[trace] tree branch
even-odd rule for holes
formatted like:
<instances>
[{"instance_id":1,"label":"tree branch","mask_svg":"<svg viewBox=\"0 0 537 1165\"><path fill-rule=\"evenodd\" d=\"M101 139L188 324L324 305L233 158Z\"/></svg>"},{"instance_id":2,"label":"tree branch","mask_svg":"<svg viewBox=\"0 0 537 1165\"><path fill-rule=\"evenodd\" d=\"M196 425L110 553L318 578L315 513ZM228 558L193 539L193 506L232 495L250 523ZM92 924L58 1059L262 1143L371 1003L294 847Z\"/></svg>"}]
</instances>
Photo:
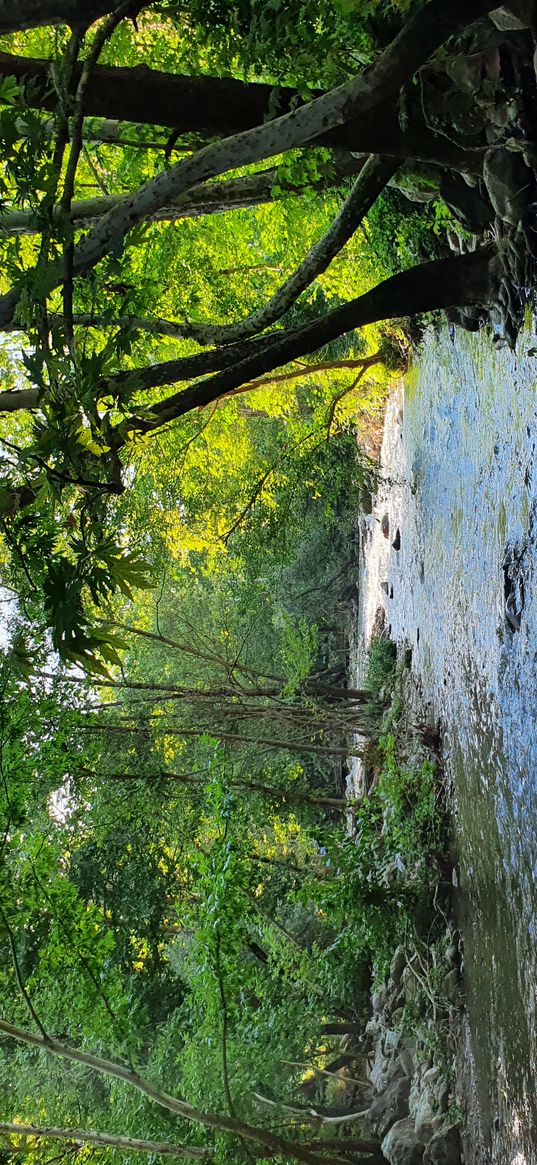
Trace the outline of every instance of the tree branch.
<instances>
[{"instance_id":1,"label":"tree branch","mask_svg":"<svg viewBox=\"0 0 537 1165\"><path fill-rule=\"evenodd\" d=\"M495 249L489 246L472 253L419 265L389 278L365 294L327 313L318 320L295 330L271 334L270 346L262 348L236 365L165 399L152 407L153 420L127 420L119 427L122 439L130 430L149 431L167 424L195 408L200 408L287 363L312 352L350 331L381 320L432 311L450 306L490 302L494 289L497 261Z\"/></svg>"},{"instance_id":2,"label":"tree branch","mask_svg":"<svg viewBox=\"0 0 537 1165\"><path fill-rule=\"evenodd\" d=\"M67 1127L41 1127L30 1124L22 1124L6 1122L0 1122L0 1134L65 1141L81 1144L92 1144L102 1147L109 1147L129 1152L141 1152L198 1160L205 1160L213 1157L213 1150L179 1145L171 1143L150 1141L131 1137Z\"/></svg>"},{"instance_id":3,"label":"tree branch","mask_svg":"<svg viewBox=\"0 0 537 1165\"><path fill-rule=\"evenodd\" d=\"M375 201L397 169L398 163L391 159L372 155L365 163L348 197L322 238L314 245L295 271L280 287L266 304L241 321L212 330L212 343L221 344L243 340L265 330L284 315L313 281L327 269L331 262L353 235Z\"/></svg>"},{"instance_id":4,"label":"tree branch","mask_svg":"<svg viewBox=\"0 0 537 1165\"><path fill-rule=\"evenodd\" d=\"M429 0L428 4L411 18L373 66L358 77L283 117L208 146L148 181L135 194L127 196L120 205L95 226L75 248L73 259L73 275L81 275L92 269L104 256L117 247L133 227L196 185L231 170L257 162L301 145L327 131L359 117L367 118L393 97L437 48L449 37L494 7L495 0L453 0L447 5L444 0ZM0 298L0 328L11 322L23 291L15 287ZM64 279L65 263L51 263L46 273L45 290L51 291Z\"/></svg>"},{"instance_id":5,"label":"tree branch","mask_svg":"<svg viewBox=\"0 0 537 1165\"><path fill-rule=\"evenodd\" d=\"M52 1038L47 1042L42 1038L0 1019L0 1033L31 1046L41 1048L57 1056L82 1065L116 1079L121 1080L135 1088L143 1095L165 1109L186 1120L252 1141L269 1150L268 1154L296 1159L307 1165L320 1165L320 1159L318 1155L264 1129L251 1126L231 1117L199 1110L185 1102L164 1092L130 1068L93 1055ZM325 1165L331 1165L331 1158L323 1158Z\"/></svg>"}]
</instances>

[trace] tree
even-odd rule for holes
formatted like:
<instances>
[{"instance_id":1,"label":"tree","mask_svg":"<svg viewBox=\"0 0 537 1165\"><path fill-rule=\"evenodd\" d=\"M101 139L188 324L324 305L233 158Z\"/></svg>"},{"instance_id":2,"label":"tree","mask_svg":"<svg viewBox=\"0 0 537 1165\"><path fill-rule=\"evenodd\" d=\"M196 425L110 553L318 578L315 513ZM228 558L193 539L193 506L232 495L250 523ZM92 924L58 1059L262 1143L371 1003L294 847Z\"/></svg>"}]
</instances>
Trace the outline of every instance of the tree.
<instances>
[{"instance_id":1,"label":"tree","mask_svg":"<svg viewBox=\"0 0 537 1165\"><path fill-rule=\"evenodd\" d=\"M297 106L294 91L229 79L176 76L98 64L126 20L142 6L97 4L86 13L89 21L106 16L91 32L78 26L50 74L48 61L4 54L2 135L11 157L7 199L28 204L22 213L38 229L38 245L28 253L8 237L4 243L12 285L0 297L0 328L25 330L30 345L25 368L31 385L1 394L0 406L7 415L31 412L22 446L7 434L5 444L9 459L2 480L2 527L11 552L15 580L38 606L41 593L55 648L66 659L118 661L117 646L97 628L89 607L148 582L144 561L120 545L116 500L124 490L128 451L136 436L153 433L274 374L275 370L372 323L455 305L475 309L492 301L506 265L493 245L480 246L476 252L417 265L298 326L284 326L297 299L305 294L353 236L398 167L392 155L428 158L480 174L485 138L470 150L422 126L410 132L397 130L400 95L440 46L490 10L488 0L442 5L432 0L423 10L411 14L393 40L365 71ZM138 247L146 256L149 224L203 206L220 214L227 206L267 197L267 177L247 170L263 160L303 147L308 186L314 191L325 183L322 171L307 151L341 141L346 147L373 148L332 224L266 303L229 322L151 319L151 310L117 313L114 297L136 291ZM108 173L116 182L130 178L128 193L107 195L107 210L80 236L76 195L84 160L84 123L86 114L145 121L150 104L154 120L179 132L225 134L152 175L140 177L140 156L124 155ZM203 345L207 350L162 361L147 348L145 366L124 365L141 331L147 339L154 333ZM78 19L77 4L30 3L14 17L4 16L5 30ZM54 110L58 128L54 140L37 106ZM186 380L192 383L157 398L154 390ZM168 29L176 37L176 10L171 5ZM214 180L237 169L246 172L224 183ZM352 168L344 157L332 180ZM56 532L59 513L65 535L59 547ZM262 121L274 102L279 116ZM21 90L8 75L26 79ZM168 234L170 257L177 241ZM103 180L91 161L93 179ZM372 138L359 141L365 126ZM152 21L150 10L139 18ZM20 135L21 111L26 128Z\"/></svg>"}]
</instances>

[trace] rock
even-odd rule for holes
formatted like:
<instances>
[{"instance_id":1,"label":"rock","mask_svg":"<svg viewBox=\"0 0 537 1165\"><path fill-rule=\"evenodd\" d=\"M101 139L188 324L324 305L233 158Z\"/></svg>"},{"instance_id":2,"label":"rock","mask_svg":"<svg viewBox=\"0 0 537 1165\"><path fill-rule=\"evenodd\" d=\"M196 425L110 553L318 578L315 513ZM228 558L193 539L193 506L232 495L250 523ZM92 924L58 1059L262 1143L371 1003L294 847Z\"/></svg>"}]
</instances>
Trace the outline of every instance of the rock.
<instances>
[{"instance_id":1,"label":"rock","mask_svg":"<svg viewBox=\"0 0 537 1165\"><path fill-rule=\"evenodd\" d=\"M387 1002L388 994L386 986L384 985L372 994L371 1000L373 1011L378 1012L382 1012Z\"/></svg>"},{"instance_id":2,"label":"rock","mask_svg":"<svg viewBox=\"0 0 537 1165\"><path fill-rule=\"evenodd\" d=\"M383 535L386 539L389 537L390 527L389 516L385 513L381 520L381 530Z\"/></svg>"},{"instance_id":3,"label":"rock","mask_svg":"<svg viewBox=\"0 0 537 1165\"><path fill-rule=\"evenodd\" d=\"M415 1130L413 1121L408 1117L395 1123L384 1138L381 1145L381 1150L389 1165L422 1165L425 1145Z\"/></svg>"},{"instance_id":4,"label":"rock","mask_svg":"<svg viewBox=\"0 0 537 1165\"><path fill-rule=\"evenodd\" d=\"M442 173L440 181L440 194L455 216L468 230L475 232L479 232L487 226L491 224L493 217L492 209L488 201L483 198L478 189L469 187L460 176L454 175L450 170Z\"/></svg>"},{"instance_id":5,"label":"rock","mask_svg":"<svg viewBox=\"0 0 537 1165\"><path fill-rule=\"evenodd\" d=\"M405 998L407 1002L415 997L418 991L419 987L417 980L410 967L407 967L403 973L402 980L403 984L404 984Z\"/></svg>"},{"instance_id":6,"label":"rock","mask_svg":"<svg viewBox=\"0 0 537 1165\"><path fill-rule=\"evenodd\" d=\"M399 1006L392 1012L391 1019L392 1024L395 1028L399 1028L402 1023L404 1015L404 1006Z\"/></svg>"},{"instance_id":7,"label":"rock","mask_svg":"<svg viewBox=\"0 0 537 1165\"><path fill-rule=\"evenodd\" d=\"M403 946L398 946L395 951L392 960L390 968L390 977L396 987L400 985L403 973L407 964L407 957L405 949Z\"/></svg>"},{"instance_id":8,"label":"rock","mask_svg":"<svg viewBox=\"0 0 537 1165\"><path fill-rule=\"evenodd\" d=\"M369 1122L374 1134L382 1138L395 1123L408 1115L408 1099L410 1088L410 1082L407 1076L399 1076L388 1084L384 1092L374 1099L369 1110Z\"/></svg>"},{"instance_id":9,"label":"rock","mask_svg":"<svg viewBox=\"0 0 537 1165\"><path fill-rule=\"evenodd\" d=\"M389 585L387 581L382 581L380 585L382 590L383 590L386 595L389 595L389 589L390 591Z\"/></svg>"},{"instance_id":10,"label":"rock","mask_svg":"<svg viewBox=\"0 0 537 1165\"><path fill-rule=\"evenodd\" d=\"M503 31L517 31L531 27L534 16L534 8L532 0L512 0L511 4L502 6L494 10L489 13L489 18L498 30Z\"/></svg>"},{"instance_id":11,"label":"rock","mask_svg":"<svg viewBox=\"0 0 537 1165\"><path fill-rule=\"evenodd\" d=\"M461 91L470 94L476 93L481 88L484 59L484 54L475 54L471 56L459 55L452 56L447 59L445 65L445 71L448 76Z\"/></svg>"},{"instance_id":12,"label":"rock","mask_svg":"<svg viewBox=\"0 0 537 1165\"><path fill-rule=\"evenodd\" d=\"M382 1026L378 1016L374 1014L368 1021L365 1027L365 1033L370 1036L374 1038L379 1036L382 1030Z\"/></svg>"},{"instance_id":13,"label":"rock","mask_svg":"<svg viewBox=\"0 0 537 1165\"><path fill-rule=\"evenodd\" d=\"M385 1054L396 1051L401 1043L401 1032L391 1029L385 1031L384 1040L384 1050Z\"/></svg>"},{"instance_id":14,"label":"rock","mask_svg":"<svg viewBox=\"0 0 537 1165\"><path fill-rule=\"evenodd\" d=\"M483 167L483 176L489 197L496 214L501 220L509 225L516 227L524 216L532 199L533 179L532 173L526 165L521 154L497 146L489 149L485 155Z\"/></svg>"},{"instance_id":15,"label":"rock","mask_svg":"<svg viewBox=\"0 0 537 1165\"><path fill-rule=\"evenodd\" d=\"M427 1087L423 1087L418 1080L414 1077L409 1096L409 1111L414 1121L416 1131L426 1141L430 1134L433 1120L438 1115L433 1091Z\"/></svg>"},{"instance_id":16,"label":"rock","mask_svg":"<svg viewBox=\"0 0 537 1165\"><path fill-rule=\"evenodd\" d=\"M433 1136L426 1147L423 1158L423 1165L461 1165L461 1141L459 1125L452 1125L440 1129Z\"/></svg>"},{"instance_id":17,"label":"rock","mask_svg":"<svg viewBox=\"0 0 537 1165\"><path fill-rule=\"evenodd\" d=\"M427 1069L422 1078L424 1084L429 1085L433 1083L441 1074L441 1070L438 1066L434 1066L428 1069Z\"/></svg>"},{"instance_id":18,"label":"rock","mask_svg":"<svg viewBox=\"0 0 537 1165\"><path fill-rule=\"evenodd\" d=\"M398 552L401 546L401 537L399 528L398 528L394 539L391 545L394 550Z\"/></svg>"},{"instance_id":19,"label":"rock","mask_svg":"<svg viewBox=\"0 0 537 1165\"><path fill-rule=\"evenodd\" d=\"M410 1078L412 1077L415 1071L415 1057L411 1047L407 1045L402 1048L396 1061L404 1074Z\"/></svg>"},{"instance_id":20,"label":"rock","mask_svg":"<svg viewBox=\"0 0 537 1165\"><path fill-rule=\"evenodd\" d=\"M375 1060L371 1069L368 1074L371 1082L377 1093L382 1093L386 1090L388 1083L389 1072L391 1064L389 1059L384 1055L378 1046Z\"/></svg>"}]
</instances>

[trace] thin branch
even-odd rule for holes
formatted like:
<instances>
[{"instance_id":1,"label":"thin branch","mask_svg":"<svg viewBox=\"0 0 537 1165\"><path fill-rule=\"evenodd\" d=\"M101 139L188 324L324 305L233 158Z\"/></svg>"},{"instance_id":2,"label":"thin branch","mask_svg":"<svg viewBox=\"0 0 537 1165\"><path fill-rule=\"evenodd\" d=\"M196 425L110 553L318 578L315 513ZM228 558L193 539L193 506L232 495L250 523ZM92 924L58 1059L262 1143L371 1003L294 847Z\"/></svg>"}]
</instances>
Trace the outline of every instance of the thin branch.
<instances>
[{"instance_id":1,"label":"thin branch","mask_svg":"<svg viewBox=\"0 0 537 1165\"><path fill-rule=\"evenodd\" d=\"M124 0L115 11L108 17L97 30L88 56L84 62L76 91L71 129L67 118L67 138L72 138L60 206L62 213L69 214L74 193L76 173L83 146L84 100L89 79L107 42L127 12L133 11L133 0ZM75 248L72 233L64 249L65 273L63 283L63 296L66 334L67 342L71 346L73 339L73 276Z\"/></svg>"},{"instance_id":2,"label":"thin branch","mask_svg":"<svg viewBox=\"0 0 537 1165\"><path fill-rule=\"evenodd\" d=\"M213 337L215 344L228 343L246 339L265 330L283 316L303 293L326 269L352 236L375 201L397 169L399 163L393 159L371 155L363 166L347 198L322 238L314 245L295 271L278 289L267 303L245 319L220 328Z\"/></svg>"},{"instance_id":3,"label":"thin branch","mask_svg":"<svg viewBox=\"0 0 537 1165\"><path fill-rule=\"evenodd\" d=\"M130 1068L91 1054L52 1038L47 1043L44 1039L0 1019L0 1031L9 1037L97 1071L114 1079L121 1080L135 1088L143 1095L165 1109L186 1120L249 1140L269 1150L268 1156L278 1156L296 1159L307 1165L320 1165L320 1159L318 1155L267 1130L248 1125L230 1116L200 1110L184 1101L165 1092ZM325 1165L332 1165L334 1159L325 1161Z\"/></svg>"},{"instance_id":4,"label":"thin branch","mask_svg":"<svg viewBox=\"0 0 537 1165\"><path fill-rule=\"evenodd\" d=\"M17 1136L74 1142L73 1148L77 1149L83 1144L92 1144L130 1152L140 1152L177 1157L195 1160L204 1160L213 1158L214 1150L163 1142L158 1142L70 1127L42 1127L29 1124L22 1124L7 1122L0 1122L0 1135L12 1134Z\"/></svg>"}]
</instances>

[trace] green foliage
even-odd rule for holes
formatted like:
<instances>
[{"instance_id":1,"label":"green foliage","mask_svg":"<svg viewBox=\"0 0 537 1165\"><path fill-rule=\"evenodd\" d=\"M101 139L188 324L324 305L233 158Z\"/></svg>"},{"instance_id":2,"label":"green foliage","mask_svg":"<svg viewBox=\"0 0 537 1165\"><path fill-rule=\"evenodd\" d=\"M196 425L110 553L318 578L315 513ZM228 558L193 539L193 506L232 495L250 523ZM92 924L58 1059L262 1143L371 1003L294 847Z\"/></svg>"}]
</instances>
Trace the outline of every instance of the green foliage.
<instances>
[{"instance_id":1,"label":"green foliage","mask_svg":"<svg viewBox=\"0 0 537 1165\"><path fill-rule=\"evenodd\" d=\"M400 191L390 188L383 191L368 214L369 246L379 270L386 277L430 259L443 257L446 253L446 245L439 232L445 223L445 205L437 200L423 204L412 204ZM449 226L452 220L448 212Z\"/></svg>"},{"instance_id":2,"label":"green foliage","mask_svg":"<svg viewBox=\"0 0 537 1165\"><path fill-rule=\"evenodd\" d=\"M438 878L434 860L445 851L447 839L434 766L427 760L414 766L398 761L394 736L388 735L380 740L383 763L376 787L355 806L353 837L325 835L323 839L332 873L322 883L312 883L307 890L330 919L337 933L333 954L349 963L359 958L373 966L379 978L383 978L397 943L426 937L432 916L432 902Z\"/></svg>"},{"instance_id":3,"label":"green foliage","mask_svg":"<svg viewBox=\"0 0 537 1165\"><path fill-rule=\"evenodd\" d=\"M376 636L372 640L369 648L366 685L374 697L378 698L384 689L385 696L393 685L395 677L395 669L397 652L396 643L382 636Z\"/></svg>"}]
</instances>

